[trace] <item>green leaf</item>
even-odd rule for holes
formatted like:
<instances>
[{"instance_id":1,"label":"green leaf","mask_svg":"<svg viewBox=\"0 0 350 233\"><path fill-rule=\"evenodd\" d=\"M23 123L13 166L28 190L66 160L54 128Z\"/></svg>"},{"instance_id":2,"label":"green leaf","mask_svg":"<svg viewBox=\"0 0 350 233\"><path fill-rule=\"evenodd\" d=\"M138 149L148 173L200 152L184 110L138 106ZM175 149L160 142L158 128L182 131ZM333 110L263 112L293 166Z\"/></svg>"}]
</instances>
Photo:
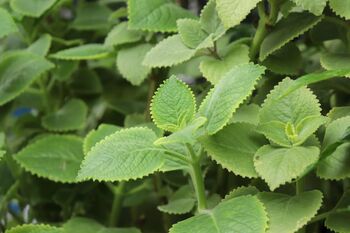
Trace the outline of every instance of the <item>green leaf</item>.
<instances>
[{"instance_id":1,"label":"green leaf","mask_svg":"<svg viewBox=\"0 0 350 233\"><path fill-rule=\"evenodd\" d=\"M31 17L39 17L44 14L47 10L53 6L57 0L10 0L10 5L13 10L23 15Z\"/></svg>"},{"instance_id":2,"label":"green leaf","mask_svg":"<svg viewBox=\"0 0 350 233\"><path fill-rule=\"evenodd\" d=\"M208 33L209 34L213 34L213 40L215 41L221 37L226 31L216 10L216 5L215 0L209 0L202 10L200 16L200 21L202 29Z\"/></svg>"},{"instance_id":3,"label":"green leaf","mask_svg":"<svg viewBox=\"0 0 350 233\"><path fill-rule=\"evenodd\" d=\"M230 193L225 196L224 200L226 200L242 196L251 195L253 196L259 193L260 191L254 186L242 186L237 188L236 188L230 192Z\"/></svg>"},{"instance_id":4,"label":"green leaf","mask_svg":"<svg viewBox=\"0 0 350 233\"><path fill-rule=\"evenodd\" d=\"M170 233L189 233L187 232L196 233L243 233L264 233L267 226L268 219L263 205L256 197L250 196L243 196L227 200L222 202L213 209L192 217L173 225L169 232Z\"/></svg>"},{"instance_id":5,"label":"green leaf","mask_svg":"<svg viewBox=\"0 0 350 233\"><path fill-rule=\"evenodd\" d=\"M196 51L197 50L186 47L182 42L180 35L175 35L166 38L160 42L147 53L143 62L144 65L151 67L164 67L171 66L179 64L188 60L195 55Z\"/></svg>"},{"instance_id":6,"label":"green leaf","mask_svg":"<svg viewBox=\"0 0 350 233\"><path fill-rule=\"evenodd\" d=\"M155 134L152 130L145 128L132 128L119 131L105 138L92 148L82 163L78 178L80 180L92 179L102 181L118 181L141 178L154 172L162 166L164 162L161 152L154 147L153 143L157 138Z\"/></svg>"},{"instance_id":7,"label":"green leaf","mask_svg":"<svg viewBox=\"0 0 350 233\"><path fill-rule=\"evenodd\" d=\"M346 19L350 19L350 3L349 1L337 0L329 0L329 5L330 7L337 15Z\"/></svg>"},{"instance_id":8,"label":"green leaf","mask_svg":"<svg viewBox=\"0 0 350 233\"><path fill-rule=\"evenodd\" d=\"M22 225L11 228L10 229L5 232L7 233L64 233L63 229L46 225L38 224L39 225L29 224L25 224L27 225Z\"/></svg>"},{"instance_id":9,"label":"green leaf","mask_svg":"<svg viewBox=\"0 0 350 233\"><path fill-rule=\"evenodd\" d=\"M17 162L27 171L33 174L58 182L71 183L76 182L76 178L82 161L84 156L82 149L82 140L76 136L56 135L48 135L32 143L23 149L17 154L14 157Z\"/></svg>"},{"instance_id":10,"label":"green leaf","mask_svg":"<svg viewBox=\"0 0 350 233\"><path fill-rule=\"evenodd\" d=\"M350 146L350 142L345 142L343 143L339 143L338 147L329 155L325 158L321 158L317 168L317 175L324 179L330 179L337 180L344 179L350 177L350 163L349 156ZM343 137L350 126L350 116L346 116L333 121L327 126L322 146L322 151L323 153L333 144L343 139Z\"/></svg>"},{"instance_id":11,"label":"green leaf","mask_svg":"<svg viewBox=\"0 0 350 233\"><path fill-rule=\"evenodd\" d=\"M269 145L265 145L258 150L255 155L254 160L254 165L257 172L267 183L270 189L273 190L286 183L290 182L294 179L302 175L307 169L307 168L316 163L319 157L319 149L316 147L302 147L298 146L289 148L275 148Z\"/></svg>"},{"instance_id":12,"label":"green leaf","mask_svg":"<svg viewBox=\"0 0 350 233\"><path fill-rule=\"evenodd\" d=\"M202 30L200 21L199 20L191 19L181 19L177 20L177 27L181 38L183 43L187 46L194 49L198 47L208 36L206 32Z\"/></svg>"},{"instance_id":13,"label":"green leaf","mask_svg":"<svg viewBox=\"0 0 350 233\"><path fill-rule=\"evenodd\" d=\"M196 18L191 12L184 9L168 0L127 0L128 6L129 28L134 29L146 30L156 32L176 32L176 20L183 18Z\"/></svg>"},{"instance_id":14,"label":"green leaf","mask_svg":"<svg viewBox=\"0 0 350 233\"><path fill-rule=\"evenodd\" d=\"M10 101L15 98L20 94L30 85L41 75L48 70L53 68L53 64L48 61L44 58L34 54L24 51L19 51L10 53L0 59L0 106Z\"/></svg>"},{"instance_id":15,"label":"green leaf","mask_svg":"<svg viewBox=\"0 0 350 233\"><path fill-rule=\"evenodd\" d=\"M350 208L349 210L350 202L350 189L349 189L345 191L337 204L330 214L327 217L325 222L325 226L335 232L342 233L348 233L350 230L350 224L349 220L350 216Z\"/></svg>"},{"instance_id":16,"label":"green leaf","mask_svg":"<svg viewBox=\"0 0 350 233\"><path fill-rule=\"evenodd\" d=\"M230 28L239 24L243 20L244 20L251 10L255 8L257 4L261 0L247 0L243 1L239 0L216 0L218 13L226 29Z\"/></svg>"},{"instance_id":17,"label":"green leaf","mask_svg":"<svg viewBox=\"0 0 350 233\"><path fill-rule=\"evenodd\" d=\"M196 105L193 93L190 89L185 83L178 79L174 76L172 76L163 83L158 89L152 100L151 111L152 118L155 124L160 128L169 131L173 132L185 127L194 117L196 109Z\"/></svg>"},{"instance_id":18,"label":"green leaf","mask_svg":"<svg viewBox=\"0 0 350 233\"><path fill-rule=\"evenodd\" d=\"M140 44L138 45L124 48L118 51L117 60L117 65L118 69L124 78L134 85L138 86L147 78L151 71L151 68L143 65L142 62L145 56L149 50L153 47L149 44Z\"/></svg>"},{"instance_id":19,"label":"green leaf","mask_svg":"<svg viewBox=\"0 0 350 233\"><path fill-rule=\"evenodd\" d=\"M50 47L51 47L52 37L48 34L43 34L38 40L33 43L28 47L28 51L38 55L41 56L46 56L49 51Z\"/></svg>"},{"instance_id":20,"label":"green leaf","mask_svg":"<svg viewBox=\"0 0 350 233\"><path fill-rule=\"evenodd\" d=\"M122 45L139 41L142 37L142 33L140 31L128 29L128 23L126 22L121 22L112 29L108 34L105 40L104 45L107 46L115 46Z\"/></svg>"},{"instance_id":21,"label":"green leaf","mask_svg":"<svg viewBox=\"0 0 350 233\"><path fill-rule=\"evenodd\" d=\"M258 130L262 133L269 139L282 146L289 147L293 145L301 145L311 134L315 132L320 125L323 124L325 119L320 114L321 110L316 96L307 88L303 87L288 94L283 96L284 92L292 85L294 81L288 78L286 78L276 86L267 97L259 113L259 123ZM302 121L306 121L307 125Z\"/></svg>"},{"instance_id":22,"label":"green leaf","mask_svg":"<svg viewBox=\"0 0 350 233\"><path fill-rule=\"evenodd\" d=\"M350 59L350 55L344 53L344 54L337 53L337 54L326 52L321 54L320 62L323 68L324 68L327 70L335 70L350 69L350 64L349 66ZM348 77L350 76L350 72L347 76Z\"/></svg>"},{"instance_id":23,"label":"green leaf","mask_svg":"<svg viewBox=\"0 0 350 233\"><path fill-rule=\"evenodd\" d=\"M87 154L91 149L94 146L99 142L108 136L113 134L118 131L121 130L121 127L113 125L107 124L102 124L95 130L91 130L86 136L84 140L83 147L84 154Z\"/></svg>"},{"instance_id":24,"label":"green leaf","mask_svg":"<svg viewBox=\"0 0 350 233\"><path fill-rule=\"evenodd\" d=\"M262 64L268 68L270 70L278 74L293 75L298 74L300 70L302 67L302 59L301 54L297 46L293 43L288 43L288 44L284 46L267 57Z\"/></svg>"},{"instance_id":25,"label":"green leaf","mask_svg":"<svg viewBox=\"0 0 350 233\"><path fill-rule=\"evenodd\" d=\"M318 17L314 15L309 13L304 12L302 13L292 13L288 15L288 17L283 19L278 22L272 32L266 36L261 45L260 51L260 55L259 59L262 61L266 59L269 55L281 48L286 44L310 29L314 26L321 21L322 17Z\"/></svg>"},{"instance_id":26,"label":"green leaf","mask_svg":"<svg viewBox=\"0 0 350 233\"><path fill-rule=\"evenodd\" d=\"M0 34L0 38L1 38L10 34L18 31L18 29L12 17L8 12L8 11L0 7L0 27L1 29Z\"/></svg>"},{"instance_id":27,"label":"green leaf","mask_svg":"<svg viewBox=\"0 0 350 233\"><path fill-rule=\"evenodd\" d=\"M255 127L256 126L244 123L234 123L225 127L217 133L206 137L201 140L203 146L211 158L228 170L238 175L245 177L256 177L258 176L255 170L253 161L254 155L259 148L267 143L266 139L261 135L255 132Z\"/></svg>"},{"instance_id":28,"label":"green leaf","mask_svg":"<svg viewBox=\"0 0 350 233\"><path fill-rule=\"evenodd\" d=\"M63 50L51 55L52 58L64 60L88 60L99 59L107 57L109 53L105 47L101 44L88 44L80 46L71 48Z\"/></svg>"},{"instance_id":29,"label":"green leaf","mask_svg":"<svg viewBox=\"0 0 350 233\"><path fill-rule=\"evenodd\" d=\"M77 70L79 61L63 60L58 60L54 62L56 66L51 72L53 78L58 81L66 81L71 78L73 73Z\"/></svg>"},{"instance_id":30,"label":"green leaf","mask_svg":"<svg viewBox=\"0 0 350 233\"><path fill-rule=\"evenodd\" d=\"M295 196L290 196L285 194L275 193L271 193L263 192L256 195L264 205L268 214L269 220L269 228L265 233L292 233L296 232L306 224L310 219L316 215L318 211L322 204L322 200L323 196L321 192L317 190L305 192Z\"/></svg>"},{"instance_id":31,"label":"green leaf","mask_svg":"<svg viewBox=\"0 0 350 233\"><path fill-rule=\"evenodd\" d=\"M312 0L293 0L294 3L301 7L303 8L301 9L307 10L312 13L316 15L321 15L326 5L328 0L316 0L318 1Z\"/></svg>"},{"instance_id":32,"label":"green leaf","mask_svg":"<svg viewBox=\"0 0 350 233\"><path fill-rule=\"evenodd\" d=\"M350 106L346 106L342 107L336 107L332 108L330 112L327 114L327 118L328 117L333 121L340 118L348 116L350 116Z\"/></svg>"},{"instance_id":33,"label":"green leaf","mask_svg":"<svg viewBox=\"0 0 350 233\"><path fill-rule=\"evenodd\" d=\"M97 2L80 2L80 3L77 9L76 16L74 20L71 24L70 26L74 29L82 31L89 30L95 30L108 29L109 25L108 21L109 17L109 16L112 12L109 8L104 5Z\"/></svg>"},{"instance_id":34,"label":"green leaf","mask_svg":"<svg viewBox=\"0 0 350 233\"><path fill-rule=\"evenodd\" d=\"M251 64L245 64L243 65L236 66L223 76L218 83L208 94L202 103L199 109L199 114L207 118L208 120L206 127L206 129L209 135L217 132L227 124L235 111L239 106L252 92L258 79L261 77L265 70L262 66Z\"/></svg>"},{"instance_id":35,"label":"green leaf","mask_svg":"<svg viewBox=\"0 0 350 233\"><path fill-rule=\"evenodd\" d=\"M58 110L43 117L42 122L43 127L51 131L68 131L81 129L85 126L87 113L88 109L86 105L82 100L78 99L71 99Z\"/></svg>"},{"instance_id":36,"label":"green leaf","mask_svg":"<svg viewBox=\"0 0 350 233\"><path fill-rule=\"evenodd\" d=\"M259 121L259 117L258 117L260 109L261 108L257 105L255 104L252 104L248 105L244 105L239 108L234 114L232 119L231 119L230 123L247 123L258 126Z\"/></svg>"},{"instance_id":37,"label":"green leaf","mask_svg":"<svg viewBox=\"0 0 350 233\"><path fill-rule=\"evenodd\" d=\"M200 70L204 77L213 84L217 84L224 75L231 70L234 66L249 63L249 49L246 45L238 44L231 47L220 59L213 57L206 57L200 64Z\"/></svg>"},{"instance_id":38,"label":"green leaf","mask_svg":"<svg viewBox=\"0 0 350 233\"><path fill-rule=\"evenodd\" d=\"M187 185L188 186L183 186L176 191L169 199L168 203L167 204L158 206L158 210L159 210L165 213L172 214L185 214L189 212L194 208L195 204L196 201L195 196L191 187Z\"/></svg>"}]
</instances>

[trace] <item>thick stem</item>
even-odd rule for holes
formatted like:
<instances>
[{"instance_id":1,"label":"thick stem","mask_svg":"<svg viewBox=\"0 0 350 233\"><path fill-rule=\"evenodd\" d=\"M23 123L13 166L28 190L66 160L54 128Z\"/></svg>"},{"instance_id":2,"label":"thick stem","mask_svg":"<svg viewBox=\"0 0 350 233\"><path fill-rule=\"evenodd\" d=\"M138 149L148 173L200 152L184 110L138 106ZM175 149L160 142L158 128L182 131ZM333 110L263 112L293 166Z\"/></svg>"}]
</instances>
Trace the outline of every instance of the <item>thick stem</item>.
<instances>
[{"instance_id":1,"label":"thick stem","mask_svg":"<svg viewBox=\"0 0 350 233\"><path fill-rule=\"evenodd\" d=\"M122 207L123 198L123 194L125 187L125 182L120 182L116 188L115 186L113 193L114 197L112 205L112 209L110 215L109 222L109 226L112 227L117 226L119 221L121 209Z\"/></svg>"},{"instance_id":2,"label":"thick stem","mask_svg":"<svg viewBox=\"0 0 350 233\"><path fill-rule=\"evenodd\" d=\"M192 167L191 173L191 177L193 184L195 188L198 204L198 209L199 211L204 210L207 208L207 203L205 191L203 175L202 176L202 172L199 161L195 161L197 162L193 162Z\"/></svg>"},{"instance_id":3,"label":"thick stem","mask_svg":"<svg viewBox=\"0 0 350 233\"><path fill-rule=\"evenodd\" d=\"M260 19L259 20L258 26L256 32L254 36L250 50L250 58L254 61L256 57L260 48L261 44L263 40L267 34L267 28L266 23L267 25L267 19L264 7L264 3L262 2L261 1L258 5L258 10Z\"/></svg>"}]
</instances>

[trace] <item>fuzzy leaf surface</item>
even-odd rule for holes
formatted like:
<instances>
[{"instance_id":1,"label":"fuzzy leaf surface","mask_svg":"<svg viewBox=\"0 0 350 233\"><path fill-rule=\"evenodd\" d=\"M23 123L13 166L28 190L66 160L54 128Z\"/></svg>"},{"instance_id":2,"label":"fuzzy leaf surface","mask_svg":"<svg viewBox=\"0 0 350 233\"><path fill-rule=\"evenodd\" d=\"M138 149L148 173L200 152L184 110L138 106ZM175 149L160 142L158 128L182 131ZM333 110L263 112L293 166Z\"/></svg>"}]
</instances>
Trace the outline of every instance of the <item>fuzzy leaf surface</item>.
<instances>
[{"instance_id":1,"label":"fuzzy leaf surface","mask_svg":"<svg viewBox=\"0 0 350 233\"><path fill-rule=\"evenodd\" d=\"M329 5L332 10L339 16L346 19L350 19L350 3L349 1L337 0L329 0Z\"/></svg>"},{"instance_id":2,"label":"fuzzy leaf surface","mask_svg":"<svg viewBox=\"0 0 350 233\"><path fill-rule=\"evenodd\" d=\"M242 65L236 66L227 73L221 79L208 94L202 103L199 109L199 114L207 118L208 120L206 127L206 129L209 135L214 134L225 126L229 121L233 114L239 106L252 92L257 82L261 77L265 70L262 66L251 64L246 64Z\"/></svg>"},{"instance_id":3,"label":"fuzzy leaf surface","mask_svg":"<svg viewBox=\"0 0 350 233\"><path fill-rule=\"evenodd\" d=\"M56 53L51 55L52 58L63 60L87 60L100 59L106 57L109 53L105 47L101 44L85 44L87 45L82 45L80 46L62 50Z\"/></svg>"},{"instance_id":4,"label":"fuzzy leaf surface","mask_svg":"<svg viewBox=\"0 0 350 233\"><path fill-rule=\"evenodd\" d=\"M7 233L64 233L63 229L46 225L39 225L31 224L27 224L25 225L21 225L11 228L10 229L5 232Z\"/></svg>"},{"instance_id":5,"label":"fuzzy leaf surface","mask_svg":"<svg viewBox=\"0 0 350 233\"><path fill-rule=\"evenodd\" d=\"M11 0L10 3L11 8L15 11L23 15L31 17L39 17L52 6L54 5L57 0Z\"/></svg>"},{"instance_id":6,"label":"fuzzy leaf surface","mask_svg":"<svg viewBox=\"0 0 350 233\"><path fill-rule=\"evenodd\" d=\"M108 34L104 42L105 46L116 46L135 42L139 41L142 37L142 33L136 30L132 30L128 29L128 24L127 22L123 22L121 23L120 23L114 27L112 29Z\"/></svg>"},{"instance_id":7,"label":"fuzzy leaf surface","mask_svg":"<svg viewBox=\"0 0 350 233\"><path fill-rule=\"evenodd\" d=\"M312 0L293 0L294 3L299 6L303 8L303 9L308 11L316 15L321 15L324 9L327 4L328 0L316 0L318 1Z\"/></svg>"}]
</instances>

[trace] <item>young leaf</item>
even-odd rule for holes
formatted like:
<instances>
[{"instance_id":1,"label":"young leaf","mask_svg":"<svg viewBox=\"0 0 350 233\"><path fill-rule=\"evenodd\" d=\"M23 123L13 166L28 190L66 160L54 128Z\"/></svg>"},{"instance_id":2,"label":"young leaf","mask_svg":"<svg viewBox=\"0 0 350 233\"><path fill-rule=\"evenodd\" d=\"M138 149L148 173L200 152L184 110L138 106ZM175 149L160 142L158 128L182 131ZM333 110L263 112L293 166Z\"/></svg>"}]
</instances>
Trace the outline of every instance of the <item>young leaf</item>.
<instances>
[{"instance_id":1,"label":"young leaf","mask_svg":"<svg viewBox=\"0 0 350 233\"><path fill-rule=\"evenodd\" d=\"M286 78L276 86L267 97L259 113L259 123L258 130L262 133L269 139L282 146L288 147L294 145L301 145L307 138L309 136L316 131L319 126L324 123L325 118L322 117L320 113L321 110L318 101L311 91L305 87L299 89L292 92L287 95L284 95L285 91L292 85L294 81L288 78ZM305 124L306 122L312 125Z\"/></svg>"},{"instance_id":2,"label":"young leaf","mask_svg":"<svg viewBox=\"0 0 350 233\"><path fill-rule=\"evenodd\" d=\"M75 19L74 20L71 24L70 26L74 29L82 31L89 30L101 30L106 29L106 31L109 27L109 23L108 22L109 16L112 12L109 8L102 4L99 4L99 2L81 2L78 6Z\"/></svg>"},{"instance_id":3,"label":"young leaf","mask_svg":"<svg viewBox=\"0 0 350 233\"><path fill-rule=\"evenodd\" d=\"M82 163L78 178L80 180L92 179L102 181L118 181L141 178L154 172L162 166L164 162L161 152L154 147L153 143L157 138L155 134L152 130L145 128L131 128L119 131L105 138L95 145L89 152Z\"/></svg>"},{"instance_id":4,"label":"young leaf","mask_svg":"<svg viewBox=\"0 0 350 233\"><path fill-rule=\"evenodd\" d=\"M212 57L208 57L204 58L200 65L200 70L204 77L213 84L217 84L222 77L235 66L238 65L245 64L249 63L249 49L246 45L239 44L232 46L228 52L220 59Z\"/></svg>"},{"instance_id":5,"label":"young leaf","mask_svg":"<svg viewBox=\"0 0 350 233\"><path fill-rule=\"evenodd\" d=\"M303 12L304 13L292 13L286 18L279 21L271 33L267 35L267 36L261 44L260 55L259 59L262 61L266 59L272 53L279 49L292 40L310 29L314 26L321 21L322 17L318 17L312 14Z\"/></svg>"},{"instance_id":6,"label":"young leaf","mask_svg":"<svg viewBox=\"0 0 350 233\"><path fill-rule=\"evenodd\" d=\"M195 55L196 51L195 49L191 49L184 45L181 39L180 35L175 35L167 38L163 40L154 47L146 54L143 64L150 67L164 67L171 66L179 64L188 60Z\"/></svg>"},{"instance_id":7,"label":"young leaf","mask_svg":"<svg viewBox=\"0 0 350 233\"><path fill-rule=\"evenodd\" d=\"M88 109L86 105L82 100L76 99L71 99L57 111L47 115L42 118L42 126L51 131L68 131L80 129L84 127L86 119Z\"/></svg>"},{"instance_id":8,"label":"young leaf","mask_svg":"<svg viewBox=\"0 0 350 233\"><path fill-rule=\"evenodd\" d=\"M227 200L242 196L250 195L254 196L260 192L255 186L243 186L236 188L231 191L230 193L225 196L224 200Z\"/></svg>"},{"instance_id":9,"label":"young leaf","mask_svg":"<svg viewBox=\"0 0 350 233\"><path fill-rule=\"evenodd\" d=\"M5 232L7 233L64 233L64 231L63 229L51 226L45 225L25 224L27 225L21 225L11 228L10 229Z\"/></svg>"},{"instance_id":10,"label":"young leaf","mask_svg":"<svg viewBox=\"0 0 350 233\"><path fill-rule=\"evenodd\" d=\"M332 10L338 15L346 19L350 19L350 3L349 1L335 0L329 0L329 5Z\"/></svg>"},{"instance_id":11,"label":"young leaf","mask_svg":"<svg viewBox=\"0 0 350 233\"><path fill-rule=\"evenodd\" d=\"M108 34L105 40L104 45L107 46L116 46L135 42L139 41L142 37L142 33L140 31L128 29L128 23L126 22L121 22L112 29Z\"/></svg>"},{"instance_id":12,"label":"young leaf","mask_svg":"<svg viewBox=\"0 0 350 233\"><path fill-rule=\"evenodd\" d=\"M346 233L350 231L350 222L348 221L350 217L350 208L349 210L350 202L350 191L348 188L343 194L339 201L332 211L327 217L325 223L325 224L327 228L333 230L331 231L342 233Z\"/></svg>"},{"instance_id":13,"label":"young leaf","mask_svg":"<svg viewBox=\"0 0 350 233\"><path fill-rule=\"evenodd\" d=\"M213 40L215 41L221 37L225 32L226 30L223 25L220 18L217 13L215 0L209 0L202 10L200 16L200 22L202 29L208 33L209 34L213 34Z\"/></svg>"},{"instance_id":14,"label":"young leaf","mask_svg":"<svg viewBox=\"0 0 350 233\"><path fill-rule=\"evenodd\" d=\"M269 145L265 145L258 150L255 155L254 160L254 165L257 172L267 183L269 187L272 191L284 184L290 182L304 173L308 167L316 163L319 157L319 149L316 147L300 147L300 146L288 148L275 148Z\"/></svg>"},{"instance_id":15,"label":"young leaf","mask_svg":"<svg viewBox=\"0 0 350 233\"><path fill-rule=\"evenodd\" d=\"M213 209L204 212L173 225L169 232L170 233L189 233L187 232L196 233L237 233L264 233L267 226L268 219L263 205L256 197L250 196L243 196L227 200L222 202Z\"/></svg>"},{"instance_id":16,"label":"young leaf","mask_svg":"<svg viewBox=\"0 0 350 233\"><path fill-rule=\"evenodd\" d=\"M255 170L253 161L254 155L259 148L267 143L266 139L261 135L255 132L255 126L244 123L235 123L227 126L214 135L208 136L201 140L203 146L208 153L210 157L225 168L237 175L250 178L258 176Z\"/></svg>"},{"instance_id":17,"label":"young leaf","mask_svg":"<svg viewBox=\"0 0 350 233\"><path fill-rule=\"evenodd\" d=\"M206 32L202 30L201 25L199 20L191 19L181 19L177 20L177 27L181 38L183 43L187 46L194 49L198 47L208 36Z\"/></svg>"},{"instance_id":18,"label":"young leaf","mask_svg":"<svg viewBox=\"0 0 350 233\"><path fill-rule=\"evenodd\" d=\"M251 10L255 8L257 4L261 0L247 0L243 1L239 0L216 0L217 8L218 13L226 29L230 28L237 25L243 20L244 20Z\"/></svg>"},{"instance_id":19,"label":"young leaf","mask_svg":"<svg viewBox=\"0 0 350 233\"><path fill-rule=\"evenodd\" d=\"M194 117L196 109L196 105L193 93L186 84L178 79L174 75L164 82L157 91L152 100L151 110L152 118L155 124L160 128L169 131L173 132L178 130L186 126Z\"/></svg>"},{"instance_id":20,"label":"young leaf","mask_svg":"<svg viewBox=\"0 0 350 233\"><path fill-rule=\"evenodd\" d=\"M96 145L98 142L102 140L106 137L113 134L118 131L122 128L114 125L106 124L102 124L95 130L91 130L86 136L84 140L83 146L83 150L85 155L90 151L92 147Z\"/></svg>"},{"instance_id":21,"label":"young leaf","mask_svg":"<svg viewBox=\"0 0 350 233\"><path fill-rule=\"evenodd\" d=\"M350 163L349 158L350 142L344 142L339 145L331 154L324 158L322 158L318 165L317 170L317 175L322 178L327 179L336 179L334 180L344 179L350 177ZM327 126L322 146L322 152L325 152L328 147L342 139L343 136L346 132L350 126L350 116L346 116L333 121Z\"/></svg>"},{"instance_id":22,"label":"young leaf","mask_svg":"<svg viewBox=\"0 0 350 233\"><path fill-rule=\"evenodd\" d=\"M84 156L82 149L82 140L76 136L50 135L39 139L26 147L14 156L15 160L27 171L33 174L58 182L71 183L75 182L80 166Z\"/></svg>"},{"instance_id":23,"label":"young leaf","mask_svg":"<svg viewBox=\"0 0 350 233\"><path fill-rule=\"evenodd\" d=\"M132 29L136 29L152 31L157 32L176 32L176 20L183 18L196 18L191 12L186 10L175 4L167 0L127 0L128 6L129 28Z\"/></svg>"},{"instance_id":24,"label":"young leaf","mask_svg":"<svg viewBox=\"0 0 350 233\"><path fill-rule=\"evenodd\" d=\"M28 51L38 55L41 56L46 56L49 51L50 47L51 47L52 37L48 34L43 34L40 38L28 47Z\"/></svg>"},{"instance_id":25,"label":"young leaf","mask_svg":"<svg viewBox=\"0 0 350 233\"><path fill-rule=\"evenodd\" d=\"M147 78L151 71L151 68L143 65L142 62L147 52L153 47L149 44L141 44L131 47L127 47L122 49L118 51L117 58L117 65L118 69L123 76L127 80L134 85L138 86Z\"/></svg>"},{"instance_id":26,"label":"young leaf","mask_svg":"<svg viewBox=\"0 0 350 233\"><path fill-rule=\"evenodd\" d=\"M293 2L299 6L300 6L305 10L307 10L312 13L316 15L321 15L326 5L328 0L316 0L318 1L312 0L293 0Z\"/></svg>"},{"instance_id":27,"label":"young leaf","mask_svg":"<svg viewBox=\"0 0 350 233\"><path fill-rule=\"evenodd\" d=\"M0 7L0 29L1 27L0 34L0 39L5 36L18 31L18 29L12 17L8 12L8 11Z\"/></svg>"},{"instance_id":28,"label":"young leaf","mask_svg":"<svg viewBox=\"0 0 350 233\"><path fill-rule=\"evenodd\" d=\"M41 75L45 72L54 67L53 64L48 61L44 58L26 51L19 51L8 54L0 59L0 106L10 101L16 97L20 94Z\"/></svg>"},{"instance_id":29,"label":"young leaf","mask_svg":"<svg viewBox=\"0 0 350 233\"><path fill-rule=\"evenodd\" d=\"M224 127L229 121L235 111L239 106L252 92L258 79L262 76L265 70L262 66L251 64L245 64L243 65L236 66L223 76L215 87L210 91L205 99L202 103L199 109L199 115L206 117L208 120L206 127L206 129L209 135L214 134Z\"/></svg>"},{"instance_id":30,"label":"young leaf","mask_svg":"<svg viewBox=\"0 0 350 233\"><path fill-rule=\"evenodd\" d=\"M13 10L21 14L26 16L38 18L39 17L46 11L54 5L57 0L10 0L10 5Z\"/></svg>"},{"instance_id":31,"label":"young leaf","mask_svg":"<svg viewBox=\"0 0 350 233\"><path fill-rule=\"evenodd\" d=\"M323 196L320 191L315 190L311 191L305 192L295 196L290 196L285 194L275 193L271 193L263 192L256 195L264 205L268 214L269 220L269 227L266 233L292 233L296 232L308 222L311 218L315 216L322 204L322 200Z\"/></svg>"},{"instance_id":32,"label":"young leaf","mask_svg":"<svg viewBox=\"0 0 350 233\"><path fill-rule=\"evenodd\" d=\"M63 50L51 55L52 58L64 60L88 60L99 59L107 57L109 53L105 47L101 44L88 44L80 46L71 48Z\"/></svg>"}]
</instances>

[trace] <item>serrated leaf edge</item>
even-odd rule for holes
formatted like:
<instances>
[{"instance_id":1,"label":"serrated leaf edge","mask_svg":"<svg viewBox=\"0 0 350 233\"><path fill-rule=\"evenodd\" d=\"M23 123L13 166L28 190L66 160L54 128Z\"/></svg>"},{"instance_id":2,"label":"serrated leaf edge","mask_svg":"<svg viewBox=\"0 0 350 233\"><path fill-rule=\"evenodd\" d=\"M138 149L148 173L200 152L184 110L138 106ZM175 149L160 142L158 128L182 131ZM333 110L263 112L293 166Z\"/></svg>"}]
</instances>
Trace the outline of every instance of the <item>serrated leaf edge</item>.
<instances>
[{"instance_id":1,"label":"serrated leaf edge","mask_svg":"<svg viewBox=\"0 0 350 233\"><path fill-rule=\"evenodd\" d=\"M8 229L9 231L11 230L15 230L24 228L28 226L35 226L49 228L57 230L61 230L62 229L51 225L41 223L39 224L25 224L14 226ZM63 233L63 228L62 231Z\"/></svg>"}]
</instances>

